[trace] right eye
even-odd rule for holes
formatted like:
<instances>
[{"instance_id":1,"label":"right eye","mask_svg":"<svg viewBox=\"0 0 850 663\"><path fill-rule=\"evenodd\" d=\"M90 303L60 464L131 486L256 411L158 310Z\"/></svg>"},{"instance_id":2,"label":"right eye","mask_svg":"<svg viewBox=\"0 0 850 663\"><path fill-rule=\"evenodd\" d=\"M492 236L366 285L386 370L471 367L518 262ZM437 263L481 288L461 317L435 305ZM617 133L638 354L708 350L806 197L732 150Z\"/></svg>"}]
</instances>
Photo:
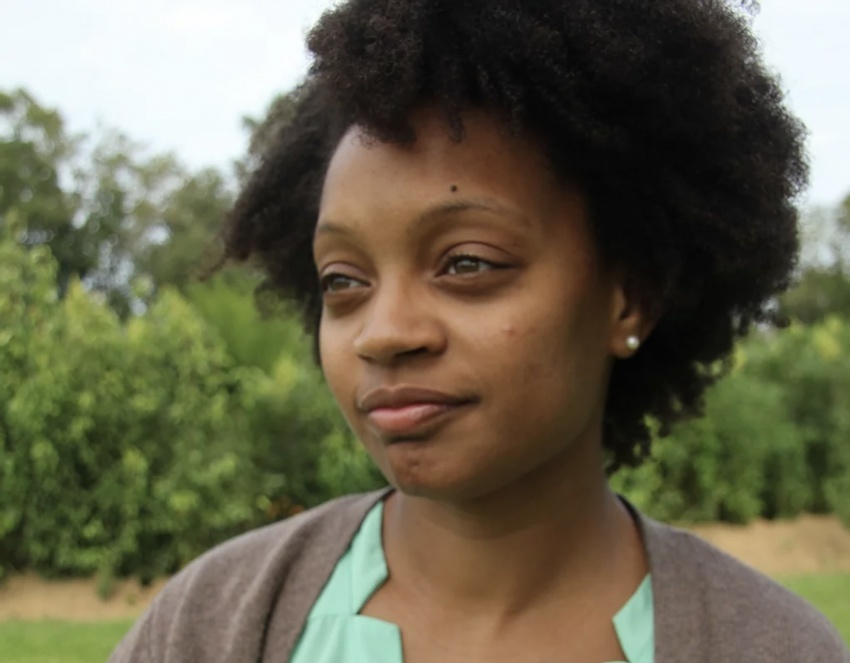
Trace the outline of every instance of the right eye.
<instances>
[{"instance_id":1,"label":"right eye","mask_svg":"<svg viewBox=\"0 0 850 663\"><path fill-rule=\"evenodd\" d=\"M364 284L361 281L345 274L337 273L329 273L322 277L320 282L323 293L333 293L342 292Z\"/></svg>"}]
</instances>

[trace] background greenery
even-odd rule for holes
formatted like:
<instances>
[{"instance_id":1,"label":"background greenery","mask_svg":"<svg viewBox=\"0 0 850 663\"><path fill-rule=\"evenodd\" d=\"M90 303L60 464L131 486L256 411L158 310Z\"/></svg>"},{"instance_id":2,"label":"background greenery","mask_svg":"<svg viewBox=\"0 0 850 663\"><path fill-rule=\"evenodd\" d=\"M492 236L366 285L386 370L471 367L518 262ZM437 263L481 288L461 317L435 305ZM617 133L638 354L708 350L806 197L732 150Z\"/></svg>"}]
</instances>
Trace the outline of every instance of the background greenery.
<instances>
[{"instance_id":1,"label":"background greenery","mask_svg":"<svg viewBox=\"0 0 850 663\"><path fill-rule=\"evenodd\" d=\"M101 575L105 589L114 576L136 575L144 579L171 573L211 546L239 532L285 517L338 495L380 485L380 477L343 424L315 366L292 310L280 306L272 319L259 316L252 295L257 277L248 269L201 282L196 275L216 255L215 231L226 213L238 181L255 165L276 128L287 121L291 110L286 95L274 101L265 119L245 121L251 136L249 155L229 175L209 169L191 173L171 155L152 155L118 132L103 129L96 135L68 136L59 112L44 108L22 89L0 94L0 572L34 570L48 577ZM835 513L850 522L850 445L850 198L835 210L811 210L806 217L807 242L797 288L777 304L794 322L786 332L757 331L739 347L729 374L706 398L706 418L678 426L670 437L658 441L651 462L613 477L614 485L648 513L669 522L748 521L756 517L785 518L804 512Z\"/></svg>"},{"instance_id":2,"label":"background greenery","mask_svg":"<svg viewBox=\"0 0 850 663\"><path fill-rule=\"evenodd\" d=\"M24 622L10 621L0 623L0 659L5 663L92 663L106 661L112 651L131 626L131 622L101 622L84 624L59 622Z\"/></svg>"}]
</instances>

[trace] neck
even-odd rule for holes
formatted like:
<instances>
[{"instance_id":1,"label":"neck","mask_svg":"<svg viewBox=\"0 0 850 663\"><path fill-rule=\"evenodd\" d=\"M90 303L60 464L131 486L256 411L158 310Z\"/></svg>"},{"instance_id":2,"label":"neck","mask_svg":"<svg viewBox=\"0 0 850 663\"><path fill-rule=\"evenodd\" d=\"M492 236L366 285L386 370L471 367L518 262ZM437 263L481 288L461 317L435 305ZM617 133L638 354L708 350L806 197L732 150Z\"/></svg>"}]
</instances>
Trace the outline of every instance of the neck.
<instances>
[{"instance_id":1,"label":"neck","mask_svg":"<svg viewBox=\"0 0 850 663\"><path fill-rule=\"evenodd\" d=\"M640 539L629 513L607 486L601 455L593 446L583 444L592 451L572 450L513 485L483 498L456 503L394 493L386 505L384 528L385 548L392 575L405 578L416 593L428 592L443 605L454 605L458 611L474 610L503 620L548 596L586 596L618 582L634 582L635 588L647 571Z\"/></svg>"}]
</instances>

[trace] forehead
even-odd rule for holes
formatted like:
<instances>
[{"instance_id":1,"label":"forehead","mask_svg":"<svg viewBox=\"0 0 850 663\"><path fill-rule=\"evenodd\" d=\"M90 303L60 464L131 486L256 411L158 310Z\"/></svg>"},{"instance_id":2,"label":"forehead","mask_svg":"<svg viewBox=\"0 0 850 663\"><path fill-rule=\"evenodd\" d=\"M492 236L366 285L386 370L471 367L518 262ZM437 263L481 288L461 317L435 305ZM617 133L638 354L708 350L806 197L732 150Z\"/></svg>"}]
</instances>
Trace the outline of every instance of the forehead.
<instances>
[{"instance_id":1,"label":"forehead","mask_svg":"<svg viewBox=\"0 0 850 663\"><path fill-rule=\"evenodd\" d=\"M531 141L511 134L497 121L483 112L470 112L464 118L464 135L461 141L453 140L445 122L437 111L423 109L410 120L417 138L413 143L403 145L381 142L370 138L357 126L349 129L334 152L326 175L321 204L321 213L338 213L359 205L426 205L449 194L495 198L526 209L548 204L561 188L548 166L542 150Z\"/></svg>"}]
</instances>

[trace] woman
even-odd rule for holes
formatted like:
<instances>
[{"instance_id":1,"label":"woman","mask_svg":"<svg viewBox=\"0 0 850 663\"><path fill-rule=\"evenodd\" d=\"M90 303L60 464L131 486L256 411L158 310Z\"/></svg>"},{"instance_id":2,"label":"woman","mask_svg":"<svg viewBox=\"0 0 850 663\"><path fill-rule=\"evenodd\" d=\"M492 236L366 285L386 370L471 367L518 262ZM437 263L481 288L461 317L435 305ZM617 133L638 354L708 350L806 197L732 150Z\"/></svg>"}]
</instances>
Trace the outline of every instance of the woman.
<instances>
[{"instance_id":1,"label":"woman","mask_svg":"<svg viewBox=\"0 0 850 663\"><path fill-rule=\"evenodd\" d=\"M226 257L257 262L267 272L267 286L302 304L327 381L348 422L393 487L388 492L347 498L227 543L201 558L175 578L115 652L113 661L252 661L420 663L497 662L850 661L850 655L831 625L806 603L692 536L646 519L608 489L605 471L640 463L650 451L650 417L666 427L695 413L721 362L753 323L770 323L770 301L789 284L797 248L795 197L806 182L801 126L785 109L777 82L762 66L744 11L720 0L352 0L324 16L308 37L315 64L295 98L295 110L240 196L226 228Z\"/></svg>"}]
</instances>

